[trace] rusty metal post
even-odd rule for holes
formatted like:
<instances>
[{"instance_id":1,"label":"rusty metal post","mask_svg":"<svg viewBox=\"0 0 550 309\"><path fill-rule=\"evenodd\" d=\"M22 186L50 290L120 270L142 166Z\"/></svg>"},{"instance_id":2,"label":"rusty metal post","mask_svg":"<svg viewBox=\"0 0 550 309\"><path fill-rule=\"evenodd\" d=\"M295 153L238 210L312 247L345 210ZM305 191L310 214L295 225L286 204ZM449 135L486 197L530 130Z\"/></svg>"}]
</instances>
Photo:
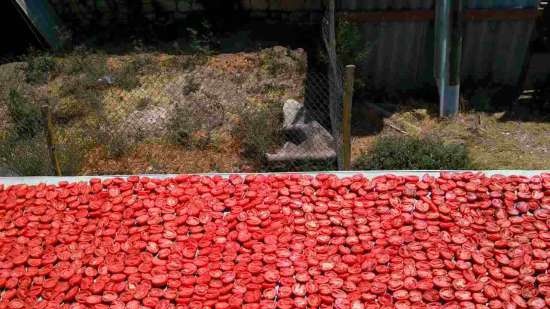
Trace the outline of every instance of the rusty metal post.
<instances>
[{"instance_id":1,"label":"rusty metal post","mask_svg":"<svg viewBox=\"0 0 550 309\"><path fill-rule=\"evenodd\" d=\"M351 120L352 106L354 87L354 83L355 65L347 65L345 68L344 93L343 104L343 137L342 141L343 163L344 170L351 170Z\"/></svg>"},{"instance_id":2,"label":"rusty metal post","mask_svg":"<svg viewBox=\"0 0 550 309\"><path fill-rule=\"evenodd\" d=\"M55 142L53 130L53 125L51 113L50 109L49 104L45 103L41 107L44 128L46 136L46 140L50 158L52 166L57 176L62 176L60 165L56 152L55 147Z\"/></svg>"}]
</instances>

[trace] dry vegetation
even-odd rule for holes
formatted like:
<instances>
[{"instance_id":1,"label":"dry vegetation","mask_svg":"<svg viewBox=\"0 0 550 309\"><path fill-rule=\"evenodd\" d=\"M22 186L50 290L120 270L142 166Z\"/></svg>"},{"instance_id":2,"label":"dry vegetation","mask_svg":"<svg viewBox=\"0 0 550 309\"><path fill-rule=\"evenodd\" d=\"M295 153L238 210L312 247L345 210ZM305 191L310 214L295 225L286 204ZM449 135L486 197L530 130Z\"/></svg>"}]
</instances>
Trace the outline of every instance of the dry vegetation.
<instances>
[{"instance_id":1,"label":"dry vegetation","mask_svg":"<svg viewBox=\"0 0 550 309\"><path fill-rule=\"evenodd\" d=\"M41 56L30 58L27 62L13 63L0 66L0 131L9 133L12 120L6 108L10 91L16 91L31 104L37 104L45 99L50 103L54 119L56 138L65 156L81 161L77 166L71 161L71 167L66 169L67 174L104 174L108 173L240 171L250 169L250 161L242 155L240 142L231 135L233 126L239 122L241 111L266 104L282 104L287 98L302 99L305 76L306 56L304 50L290 50L280 46L255 52L213 55L199 53L191 55L140 52L121 56L78 50L63 56Z\"/></svg>"},{"instance_id":2,"label":"dry vegetation","mask_svg":"<svg viewBox=\"0 0 550 309\"><path fill-rule=\"evenodd\" d=\"M353 140L352 150L354 158L358 158L363 151L368 151L375 139L380 136L391 135L404 135L403 131L412 136L426 136L435 137L449 143L465 145L468 149L473 166L478 169L550 169L550 121L542 119L536 119L510 120L504 112L493 113L468 111L458 115L455 119L441 120L427 109L426 104L410 103L403 108L399 108L388 117L382 117L379 112L371 108L360 108L354 113L354 117L361 117L371 124L360 132L356 131Z\"/></svg>"}]
</instances>

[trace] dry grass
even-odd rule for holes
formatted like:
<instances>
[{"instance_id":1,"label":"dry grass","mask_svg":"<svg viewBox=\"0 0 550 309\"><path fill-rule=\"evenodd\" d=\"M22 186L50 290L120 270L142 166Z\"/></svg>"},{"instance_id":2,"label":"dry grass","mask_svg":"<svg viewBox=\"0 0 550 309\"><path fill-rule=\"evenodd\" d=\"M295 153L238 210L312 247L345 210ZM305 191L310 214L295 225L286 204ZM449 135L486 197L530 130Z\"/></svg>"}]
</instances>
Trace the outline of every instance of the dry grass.
<instances>
[{"instance_id":1,"label":"dry grass","mask_svg":"<svg viewBox=\"0 0 550 309\"><path fill-rule=\"evenodd\" d=\"M117 159L110 159L106 158L104 149L100 148L93 149L89 154L85 162L81 173L86 175L101 174L128 174L151 173L177 173L224 172L239 171L243 164L238 154L238 152L233 145L222 150L204 149L206 150L192 149L193 150L185 149L177 145L173 145L164 143L148 143L139 145L129 153Z\"/></svg>"},{"instance_id":2,"label":"dry grass","mask_svg":"<svg viewBox=\"0 0 550 309\"><path fill-rule=\"evenodd\" d=\"M387 119L396 124L412 135L436 136L448 142L463 144L468 147L474 166L479 169L550 169L550 122L504 120L504 113L465 112L450 120L442 120L435 116L430 114L423 108L408 108L396 111ZM352 154L353 158L357 158L362 151L367 151L376 137L382 135L402 134L386 125L380 132L353 137ZM406 129L408 123L421 128L421 132ZM376 117L381 118L378 113Z\"/></svg>"},{"instance_id":3,"label":"dry grass","mask_svg":"<svg viewBox=\"0 0 550 309\"><path fill-rule=\"evenodd\" d=\"M10 129L10 119L6 109L6 99L10 89L16 89L32 101L47 97L54 107L57 142L68 149L73 146L86 152L79 174L139 173L154 172L202 172L213 171L228 172L248 169L248 160L242 154L239 143L230 134L232 125L238 122L240 114L246 106L267 102L281 102L289 98L299 98L302 92L305 76L300 70L304 65L299 63L300 51L288 51L284 48L277 48L277 56L274 60L283 69L275 75L261 68L260 60L265 51L208 56L204 55L173 55L156 52L146 53L142 52L123 55L113 55L83 51L55 57L56 71L42 86L25 82L25 63L0 65L0 141L4 132ZM116 148L116 139L112 144L100 142L98 130L105 127L112 135L127 133L122 126L138 111L151 111L163 109L170 115L178 104L187 104L192 102L200 106L208 106L209 101L221 104L226 115L225 121L217 130L228 135L220 139L218 135L211 145L205 149L189 149L181 145L175 145L166 138L155 136L145 136L118 158L109 158L109 149ZM115 81L110 84L97 80L109 75ZM158 138L152 143L151 138Z\"/></svg>"}]
</instances>

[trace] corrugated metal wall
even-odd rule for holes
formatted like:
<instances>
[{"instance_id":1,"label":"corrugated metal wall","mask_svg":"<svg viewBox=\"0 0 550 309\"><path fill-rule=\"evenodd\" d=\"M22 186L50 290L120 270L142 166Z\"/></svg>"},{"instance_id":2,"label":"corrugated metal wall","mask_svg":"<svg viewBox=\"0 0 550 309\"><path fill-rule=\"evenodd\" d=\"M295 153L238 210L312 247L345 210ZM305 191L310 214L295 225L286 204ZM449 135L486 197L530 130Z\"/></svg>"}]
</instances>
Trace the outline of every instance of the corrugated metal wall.
<instances>
[{"instance_id":1,"label":"corrugated metal wall","mask_svg":"<svg viewBox=\"0 0 550 309\"><path fill-rule=\"evenodd\" d=\"M464 35L462 69L461 75L463 80L467 80L475 82L483 81L487 81L498 84L513 85L517 83L524 66L525 58L528 48L531 35L534 25L533 21L472 21L467 23Z\"/></svg>"},{"instance_id":2,"label":"corrugated metal wall","mask_svg":"<svg viewBox=\"0 0 550 309\"><path fill-rule=\"evenodd\" d=\"M361 0L341 0L337 2L337 8L341 10L366 10L370 11L393 10L420 9L429 9L433 8L434 0L367 0L369 1Z\"/></svg>"},{"instance_id":3,"label":"corrugated metal wall","mask_svg":"<svg viewBox=\"0 0 550 309\"><path fill-rule=\"evenodd\" d=\"M409 90L435 84L433 76L433 21L390 21L392 22L365 23L360 26L370 47L370 53L362 67L367 74L369 85L375 88L397 90ZM512 85L516 84L523 68L525 58L534 24L533 20L508 20L504 21L467 21L465 26L462 65L462 79L475 82L488 81L494 83ZM354 0L340 0L338 9L348 11L423 10L433 10L435 0L376 0L372 1ZM466 9L509 9L532 8L538 6L538 0L465 0Z\"/></svg>"},{"instance_id":4,"label":"corrugated metal wall","mask_svg":"<svg viewBox=\"0 0 550 309\"><path fill-rule=\"evenodd\" d=\"M373 24L363 24L362 28L370 50L365 62L360 66L366 73L368 86L379 89L383 88L409 90L433 83L433 29L429 22L384 22Z\"/></svg>"}]
</instances>

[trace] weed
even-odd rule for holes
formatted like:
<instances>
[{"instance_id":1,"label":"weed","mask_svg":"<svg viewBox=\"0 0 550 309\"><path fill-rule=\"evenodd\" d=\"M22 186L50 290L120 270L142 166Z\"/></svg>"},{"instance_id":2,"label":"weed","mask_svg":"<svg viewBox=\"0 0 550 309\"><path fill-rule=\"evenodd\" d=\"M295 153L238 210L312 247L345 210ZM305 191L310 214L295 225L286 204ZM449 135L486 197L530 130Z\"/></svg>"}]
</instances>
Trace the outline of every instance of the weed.
<instances>
[{"instance_id":1,"label":"weed","mask_svg":"<svg viewBox=\"0 0 550 309\"><path fill-rule=\"evenodd\" d=\"M4 164L19 175L26 176L51 175L52 171L51 165L48 157L43 154L47 153L47 146L43 134L40 134L28 139L21 139L16 136L11 136L0 142L0 164Z\"/></svg>"},{"instance_id":2,"label":"weed","mask_svg":"<svg viewBox=\"0 0 550 309\"><path fill-rule=\"evenodd\" d=\"M283 135L280 129L282 126L282 109L280 105L271 101L270 103L259 106L249 107L240 113L240 120L237 125L233 128L232 134L236 140L240 141L244 155L249 158L257 162L265 163L265 154L282 143Z\"/></svg>"},{"instance_id":3,"label":"weed","mask_svg":"<svg viewBox=\"0 0 550 309\"><path fill-rule=\"evenodd\" d=\"M203 21L199 27L193 28L187 28L189 39L189 48L192 53L200 54L205 55L212 55L214 51L213 49L220 43L216 39L214 34L212 30L212 27L208 21Z\"/></svg>"},{"instance_id":4,"label":"weed","mask_svg":"<svg viewBox=\"0 0 550 309\"><path fill-rule=\"evenodd\" d=\"M90 111L100 109L102 102L101 88L106 86L98 81L109 74L107 64L107 56L100 54L90 54L85 50L77 50L68 56L63 63L64 69L71 77L65 80L59 89L59 99L53 109L53 115L57 122L63 123L67 123L72 120L87 115Z\"/></svg>"},{"instance_id":5,"label":"weed","mask_svg":"<svg viewBox=\"0 0 550 309\"><path fill-rule=\"evenodd\" d=\"M107 152L109 158L120 158L124 155L129 152L132 146L125 137L124 139L121 135L116 134L112 134L107 140L105 144Z\"/></svg>"},{"instance_id":6,"label":"weed","mask_svg":"<svg viewBox=\"0 0 550 309\"><path fill-rule=\"evenodd\" d=\"M15 132L20 139L29 139L34 137L39 132L42 130L42 121L41 112L38 106L30 102L16 90L10 90L7 102L9 115L14 123Z\"/></svg>"},{"instance_id":7,"label":"weed","mask_svg":"<svg viewBox=\"0 0 550 309\"><path fill-rule=\"evenodd\" d=\"M121 88L125 90L132 90L140 85L139 78L140 72L145 68L152 63L152 58L144 56L140 56L135 59L130 61L125 62L121 69L114 73L115 83Z\"/></svg>"},{"instance_id":8,"label":"weed","mask_svg":"<svg viewBox=\"0 0 550 309\"><path fill-rule=\"evenodd\" d=\"M147 97L148 98L142 98L138 99L137 103L136 104L136 110L141 111L145 110L148 106L152 105L152 103L153 103L151 99Z\"/></svg>"},{"instance_id":9,"label":"weed","mask_svg":"<svg viewBox=\"0 0 550 309\"><path fill-rule=\"evenodd\" d=\"M57 145L56 149L56 153L58 157L60 165L61 170L61 174L65 176L70 176L79 175L86 155L86 146L76 143L68 143L70 144Z\"/></svg>"},{"instance_id":10,"label":"weed","mask_svg":"<svg viewBox=\"0 0 550 309\"><path fill-rule=\"evenodd\" d=\"M84 47L77 47L70 53L65 56L61 64L62 67L65 72L70 75L75 75L87 72L90 70L94 70L98 68L97 63L91 63L93 58L91 53ZM102 66L103 68L106 62L102 62Z\"/></svg>"},{"instance_id":11,"label":"weed","mask_svg":"<svg viewBox=\"0 0 550 309\"><path fill-rule=\"evenodd\" d=\"M260 54L260 65L263 70L267 71L270 75L274 76L280 73L284 68L284 64L280 62L279 56L274 48L270 49L263 50Z\"/></svg>"},{"instance_id":12,"label":"weed","mask_svg":"<svg viewBox=\"0 0 550 309\"><path fill-rule=\"evenodd\" d=\"M52 111L52 115L56 123L61 124L66 124L75 119L83 117L87 115L89 111L89 105L84 102L92 100L97 104L97 100L90 95L89 99L80 101L74 98L64 98L56 102L53 106Z\"/></svg>"},{"instance_id":13,"label":"weed","mask_svg":"<svg viewBox=\"0 0 550 309\"><path fill-rule=\"evenodd\" d=\"M49 79L51 74L55 73L57 65L55 60L52 56L45 54L40 54L32 50L24 59L27 64L25 71L26 82L33 84L42 84L46 83Z\"/></svg>"},{"instance_id":14,"label":"weed","mask_svg":"<svg viewBox=\"0 0 550 309\"><path fill-rule=\"evenodd\" d=\"M185 95L189 95L198 91L199 90L201 85L199 81L198 83L193 77L191 78L190 78L184 86L183 89L183 94Z\"/></svg>"},{"instance_id":15,"label":"weed","mask_svg":"<svg viewBox=\"0 0 550 309\"><path fill-rule=\"evenodd\" d=\"M266 95L267 99L272 100L277 100L284 96L286 92L286 90L284 86L270 83L266 84L262 90L262 94Z\"/></svg>"},{"instance_id":16,"label":"weed","mask_svg":"<svg viewBox=\"0 0 550 309\"><path fill-rule=\"evenodd\" d=\"M115 74L115 83L121 88L125 90L130 90L135 88L139 86L138 71L138 66L134 62L130 62L125 64L122 69Z\"/></svg>"},{"instance_id":17,"label":"weed","mask_svg":"<svg viewBox=\"0 0 550 309\"><path fill-rule=\"evenodd\" d=\"M472 167L468 152L465 146L456 144L445 144L434 138L398 137L381 137L376 140L371 150L361 155L354 166L358 169L373 170L402 169L420 169L435 170L442 169L446 170L457 169L468 169Z\"/></svg>"},{"instance_id":18,"label":"weed","mask_svg":"<svg viewBox=\"0 0 550 309\"><path fill-rule=\"evenodd\" d=\"M370 49L365 44L364 40L359 27L340 17L337 22L336 29L336 52L343 64L358 64L366 60Z\"/></svg>"},{"instance_id":19,"label":"weed","mask_svg":"<svg viewBox=\"0 0 550 309\"><path fill-rule=\"evenodd\" d=\"M210 137L208 131L204 130L205 121L203 114L199 112L196 108L190 104L184 104L177 107L169 123L169 128L172 140L176 143L181 145L189 149L195 149L193 148L203 149L208 146Z\"/></svg>"}]
</instances>

